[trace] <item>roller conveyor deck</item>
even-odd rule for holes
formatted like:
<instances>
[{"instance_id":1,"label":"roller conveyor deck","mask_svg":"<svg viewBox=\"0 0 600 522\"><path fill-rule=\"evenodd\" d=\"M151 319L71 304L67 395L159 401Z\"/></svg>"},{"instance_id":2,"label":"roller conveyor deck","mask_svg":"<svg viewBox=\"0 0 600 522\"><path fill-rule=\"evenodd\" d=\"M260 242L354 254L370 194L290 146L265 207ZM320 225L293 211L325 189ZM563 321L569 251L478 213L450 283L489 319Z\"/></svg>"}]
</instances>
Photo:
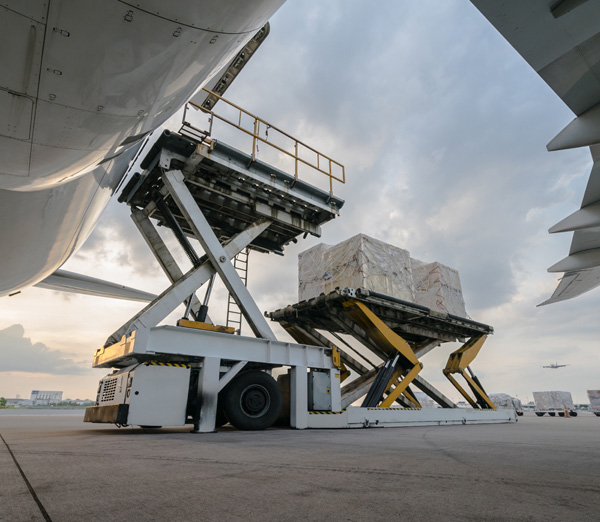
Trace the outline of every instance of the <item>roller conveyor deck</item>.
<instances>
[{"instance_id":1,"label":"roller conveyor deck","mask_svg":"<svg viewBox=\"0 0 600 522\"><path fill-rule=\"evenodd\" d=\"M451 342L474 336L479 336L493 333L493 327L488 325L454 315L437 312L420 305L363 289L351 289L345 288L285 307L269 313L268 316L275 321L298 322L309 323L313 328L339 333L347 333L338 319L343 308L343 303L351 298L364 303L391 329L410 343L416 345L429 341Z\"/></svg>"}]
</instances>

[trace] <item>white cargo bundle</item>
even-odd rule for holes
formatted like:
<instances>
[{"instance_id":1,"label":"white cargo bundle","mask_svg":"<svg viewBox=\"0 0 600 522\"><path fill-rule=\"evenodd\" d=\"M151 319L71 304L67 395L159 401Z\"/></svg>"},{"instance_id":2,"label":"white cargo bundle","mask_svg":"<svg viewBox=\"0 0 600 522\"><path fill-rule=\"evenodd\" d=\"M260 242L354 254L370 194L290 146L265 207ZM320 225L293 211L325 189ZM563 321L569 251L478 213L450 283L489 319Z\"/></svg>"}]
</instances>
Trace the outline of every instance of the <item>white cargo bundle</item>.
<instances>
[{"instance_id":1,"label":"white cargo bundle","mask_svg":"<svg viewBox=\"0 0 600 522\"><path fill-rule=\"evenodd\" d=\"M491 400L498 409L514 409L514 405L511 396L505 393L496 393L494 394L490 394L489 396Z\"/></svg>"},{"instance_id":2,"label":"white cargo bundle","mask_svg":"<svg viewBox=\"0 0 600 522\"><path fill-rule=\"evenodd\" d=\"M588 397L590 402L590 409L596 416L600 416L600 390L587 390Z\"/></svg>"},{"instance_id":3,"label":"white cargo bundle","mask_svg":"<svg viewBox=\"0 0 600 522\"><path fill-rule=\"evenodd\" d=\"M419 266L412 265L412 269L415 291L415 295L416 303L427 307L433 310L448 313L462 317L467 317L458 271L442 264L437 262L433 262Z\"/></svg>"},{"instance_id":4,"label":"white cargo bundle","mask_svg":"<svg viewBox=\"0 0 600 522\"><path fill-rule=\"evenodd\" d=\"M391 296L414 303L414 289L409 252L362 234L359 234L334 246L320 244L304 252L299 255L299 301L309 299L324 293L329 293L337 288L362 288Z\"/></svg>"},{"instance_id":5,"label":"white cargo bundle","mask_svg":"<svg viewBox=\"0 0 600 522\"><path fill-rule=\"evenodd\" d=\"M299 301L307 300L331 292L337 288L361 288L425 306L435 311L467 317L458 271L437 262L425 263L411 258L408 251L375 239L363 234L359 234L334 246L319 244L299 254L298 264L299 270Z\"/></svg>"},{"instance_id":6,"label":"white cargo bundle","mask_svg":"<svg viewBox=\"0 0 600 522\"><path fill-rule=\"evenodd\" d=\"M492 402L493 402L497 409L509 409L514 410L519 416L523 415L523 410L521 401L517 398L515 398L505 393L496 393L494 394L490 394L489 396Z\"/></svg>"},{"instance_id":7,"label":"white cargo bundle","mask_svg":"<svg viewBox=\"0 0 600 522\"><path fill-rule=\"evenodd\" d=\"M571 393L563 391L545 391L541 392L533 392L534 401L536 410L545 411L561 411L565 409L571 410L574 409L574 405Z\"/></svg>"}]
</instances>

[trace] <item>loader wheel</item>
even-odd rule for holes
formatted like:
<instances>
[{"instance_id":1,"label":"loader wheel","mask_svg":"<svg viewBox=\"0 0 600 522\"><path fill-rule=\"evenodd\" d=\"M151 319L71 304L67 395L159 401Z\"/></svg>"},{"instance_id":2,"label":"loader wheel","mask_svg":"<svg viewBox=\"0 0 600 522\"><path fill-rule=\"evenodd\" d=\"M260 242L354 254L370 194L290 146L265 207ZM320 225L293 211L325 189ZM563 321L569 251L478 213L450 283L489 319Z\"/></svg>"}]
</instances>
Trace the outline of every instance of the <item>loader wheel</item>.
<instances>
[{"instance_id":1,"label":"loader wheel","mask_svg":"<svg viewBox=\"0 0 600 522\"><path fill-rule=\"evenodd\" d=\"M227 417L224 411L223 405L223 401L220 395L219 394L219 398L217 407L215 427L219 428L223 426L229 422Z\"/></svg>"},{"instance_id":2,"label":"loader wheel","mask_svg":"<svg viewBox=\"0 0 600 522\"><path fill-rule=\"evenodd\" d=\"M558 412L559 417L564 417L565 415L565 413L563 412Z\"/></svg>"},{"instance_id":3,"label":"loader wheel","mask_svg":"<svg viewBox=\"0 0 600 522\"><path fill-rule=\"evenodd\" d=\"M232 425L241 430L262 430L271 426L278 417L282 404L282 396L280 388L274 379L265 372L253 370L241 373L223 390L223 408L226 415Z\"/></svg>"},{"instance_id":4,"label":"loader wheel","mask_svg":"<svg viewBox=\"0 0 600 522\"><path fill-rule=\"evenodd\" d=\"M544 416L545 412L535 412L535 414L539 417L540 417Z\"/></svg>"},{"instance_id":5,"label":"loader wheel","mask_svg":"<svg viewBox=\"0 0 600 522\"><path fill-rule=\"evenodd\" d=\"M552 417L554 417L556 414L556 412L548 412L548 415Z\"/></svg>"},{"instance_id":6,"label":"loader wheel","mask_svg":"<svg viewBox=\"0 0 600 522\"><path fill-rule=\"evenodd\" d=\"M570 413L571 417L577 417L578 413L579 412L574 411L571 411Z\"/></svg>"},{"instance_id":7,"label":"loader wheel","mask_svg":"<svg viewBox=\"0 0 600 522\"><path fill-rule=\"evenodd\" d=\"M594 415L598 417L600 417L600 412L594 412Z\"/></svg>"}]
</instances>

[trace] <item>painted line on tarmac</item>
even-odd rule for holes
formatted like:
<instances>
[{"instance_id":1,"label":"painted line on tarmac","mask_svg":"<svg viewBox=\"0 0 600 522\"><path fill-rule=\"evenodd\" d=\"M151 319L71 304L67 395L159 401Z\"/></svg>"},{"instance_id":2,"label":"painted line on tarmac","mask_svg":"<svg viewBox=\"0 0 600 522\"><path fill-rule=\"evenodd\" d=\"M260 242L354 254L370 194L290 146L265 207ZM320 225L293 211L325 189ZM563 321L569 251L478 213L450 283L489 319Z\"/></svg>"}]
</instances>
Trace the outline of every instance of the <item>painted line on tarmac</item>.
<instances>
[{"instance_id":1,"label":"painted line on tarmac","mask_svg":"<svg viewBox=\"0 0 600 522\"><path fill-rule=\"evenodd\" d=\"M53 522L34 490L31 484L27 478L23 470L19 464L16 458L8 444L0 433L0 438L6 447L13 460L25 483L29 491L37 505L43 517L46 522Z\"/></svg>"}]
</instances>

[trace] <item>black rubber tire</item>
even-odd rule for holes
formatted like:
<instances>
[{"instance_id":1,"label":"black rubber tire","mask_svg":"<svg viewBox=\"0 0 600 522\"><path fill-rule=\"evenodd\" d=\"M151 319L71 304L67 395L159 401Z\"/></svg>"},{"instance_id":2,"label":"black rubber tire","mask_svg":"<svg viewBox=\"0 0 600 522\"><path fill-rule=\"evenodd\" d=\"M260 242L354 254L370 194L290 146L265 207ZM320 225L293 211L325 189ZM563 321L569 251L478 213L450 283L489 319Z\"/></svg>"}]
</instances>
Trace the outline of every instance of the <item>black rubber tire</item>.
<instances>
[{"instance_id":1,"label":"black rubber tire","mask_svg":"<svg viewBox=\"0 0 600 522\"><path fill-rule=\"evenodd\" d=\"M600 412L594 412L594 415L598 417L600 417Z\"/></svg>"},{"instance_id":2,"label":"black rubber tire","mask_svg":"<svg viewBox=\"0 0 600 522\"><path fill-rule=\"evenodd\" d=\"M544 416L545 412L535 412L535 414L539 417L540 417Z\"/></svg>"},{"instance_id":3,"label":"black rubber tire","mask_svg":"<svg viewBox=\"0 0 600 522\"><path fill-rule=\"evenodd\" d=\"M571 417L576 417L578 416L578 412L574 411L571 411L570 413Z\"/></svg>"},{"instance_id":4,"label":"black rubber tire","mask_svg":"<svg viewBox=\"0 0 600 522\"><path fill-rule=\"evenodd\" d=\"M564 417L565 415L565 413L563 412L558 412L559 417Z\"/></svg>"},{"instance_id":5,"label":"black rubber tire","mask_svg":"<svg viewBox=\"0 0 600 522\"><path fill-rule=\"evenodd\" d=\"M272 377L264 372L256 370L243 372L234 378L230 384L222 391L223 410L232 425L241 430L263 430L273 425L279 415L282 405L282 395L280 387Z\"/></svg>"},{"instance_id":6,"label":"black rubber tire","mask_svg":"<svg viewBox=\"0 0 600 522\"><path fill-rule=\"evenodd\" d=\"M556 412L548 412L548 415L552 417L554 417L556 414Z\"/></svg>"},{"instance_id":7,"label":"black rubber tire","mask_svg":"<svg viewBox=\"0 0 600 522\"><path fill-rule=\"evenodd\" d=\"M223 426L229 422L229 421L224 411L223 402L223 401L220 394L219 396L218 405L217 404L216 420L215 427L218 428Z\"/></svg>"},{"instance_id":8,"label":"black rubber tire","mask_svg":"<svg viewBox=\"0 0 600 522\"><path fill-rule=\"evenodd\" d=\"M516 412L517 416L523 416L524 414L524 412Z\"/></svg>"}]
</instances>

